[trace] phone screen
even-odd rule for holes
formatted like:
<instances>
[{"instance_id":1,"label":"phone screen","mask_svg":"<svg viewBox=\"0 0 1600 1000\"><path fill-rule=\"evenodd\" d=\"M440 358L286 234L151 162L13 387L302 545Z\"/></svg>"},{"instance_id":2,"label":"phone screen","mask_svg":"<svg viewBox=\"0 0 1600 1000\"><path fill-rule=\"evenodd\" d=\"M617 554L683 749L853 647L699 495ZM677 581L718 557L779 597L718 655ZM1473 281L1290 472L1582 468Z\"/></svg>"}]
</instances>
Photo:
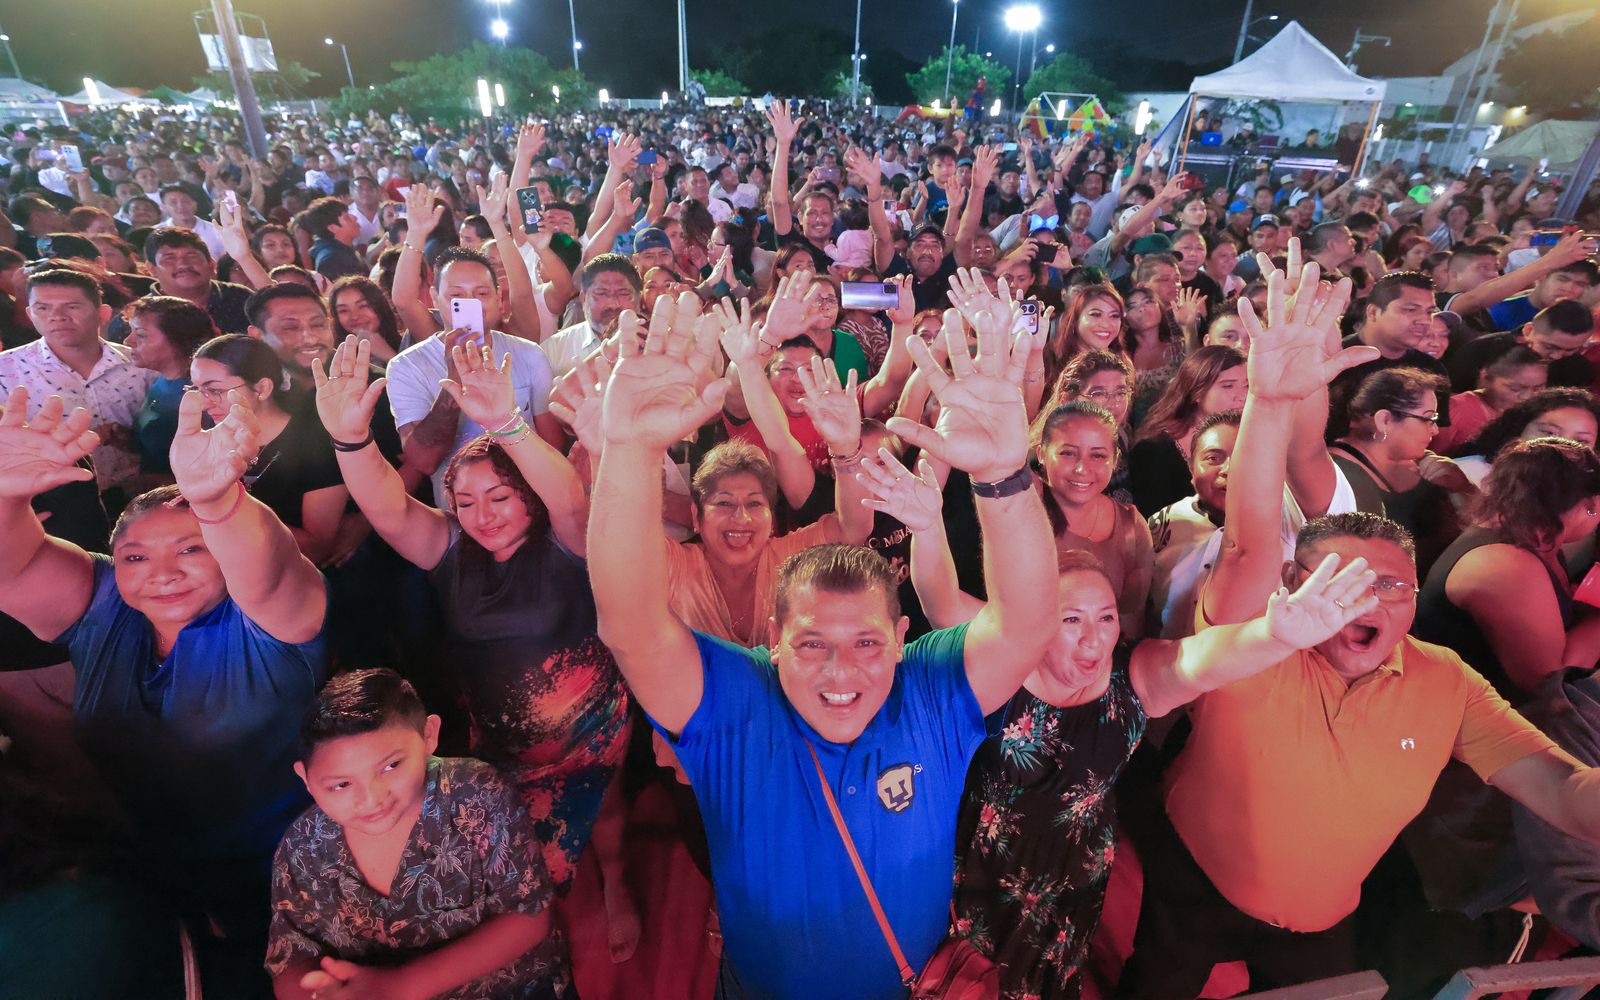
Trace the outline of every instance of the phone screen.
<instances>
[{"instance_id":1,"label":"phone screen","mask_svg":"<svg viewBox=\"0 0 1600 1000\"><path fill-rule=\"evenodd\" d=\"M657 151L648 149L640 152L637 158L636 163L643 165L652 165L656 163L658 159Z\"/></svg>"},{"instance_id":2,"label":"phone screen","mask_svg":"<svg viewBox=\"0 0 1600 1000\"><path fill-rule=\"evenodd\" d=\"M80 151L76 145L62 145L61 154L68 171L72 173L80 173L84 169Z\"/></svg>"},{"instance_id":3,"label":"phone screen","mask_svg":"<svg viewBox=\"0 0 1600 1000\"><path fill-rule=\"evenodd\" d=\"M1034 259L1035 263L1052 264L1056 259L1060 248L1058 244L1036 241L1037 248Z\"/></svg>"},{"instance_id":4,"label":"phone screen","mask_svg":"<svg viewBox=\"0 0 1600 1000\"><path fill-rule=\"evenodd\" d=\"M541 221L540 206L540 197L538 189L530 186L517 189L516 197L525 233L531 234L538 230Z\"/></svg>"},{"instance_id":5,"label":"phone screen","mask_svg":"<svg viewBox=\"0 0 1600 1000\"><path fill-rule=\"evenodd\" d=\"M459 329L464 328L472 330L478 343L482 346L486 337L486 330L482 302L476 299L452 298L450 302L450 329Z\"/></svg>"},{"instance_id":6,"label":"phone screen","mask_svg":"<svg viewBox=\"0 0 1600 1000\"><path fill-rule=\"evenodd\" d=\"M847 281L840 284L840 303L844 309L884 310L894 308L898 301L898 290L892 282L851 282Z\"/></svg>"}]
</instances>

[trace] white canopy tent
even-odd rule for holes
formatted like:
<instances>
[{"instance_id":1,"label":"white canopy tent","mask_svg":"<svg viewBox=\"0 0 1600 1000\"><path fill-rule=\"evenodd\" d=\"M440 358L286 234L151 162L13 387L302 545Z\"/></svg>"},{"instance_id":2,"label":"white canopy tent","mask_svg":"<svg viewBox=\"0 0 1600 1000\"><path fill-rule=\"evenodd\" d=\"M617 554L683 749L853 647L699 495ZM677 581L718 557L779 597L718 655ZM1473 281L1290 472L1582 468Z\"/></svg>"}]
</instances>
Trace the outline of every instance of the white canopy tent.
<instances>
[{"instance_id":1,"label":"white canopy tent","mask_svg":"<svg viewBox=\"0 0 1600 1000\"><path fill-rule=\"evenodd\" d=\"M16 77L0 77L0 103L25 103L56 100L57 95L46 88Z\"/></svg>"},{"instance_id":2,"label":"white canopy tent","mask_svg":"<svg viewBox=\"0 0 1600 1000\"><path fill-rule=\"evenodd\" d=\"M1365 78L1354 72L1296 21L1291 21L1253 54L1222 70L1193 79L1187 104L1181 116L1175 116L1172 122L1183 121L1179 150L1186 152L1198 98L1287 102L1371 104L1371 110L1362 144L1362 153L1385 94L1387 81ZM1352 169L1359 172L1361 155Z\"/></svg>"},{"instance_id":3,"label":"white canopy tent","mask_svg":"<svg viewBox=\"0 0 1600 1000\"><path fill-rule=\"evenodd\" d=\"M102 81L94 80L98 93L93 99L87 89L63 99L76 104L88 105L97 103L102 104L158 103L110 86Z\"/></svg>"}]
</instances>

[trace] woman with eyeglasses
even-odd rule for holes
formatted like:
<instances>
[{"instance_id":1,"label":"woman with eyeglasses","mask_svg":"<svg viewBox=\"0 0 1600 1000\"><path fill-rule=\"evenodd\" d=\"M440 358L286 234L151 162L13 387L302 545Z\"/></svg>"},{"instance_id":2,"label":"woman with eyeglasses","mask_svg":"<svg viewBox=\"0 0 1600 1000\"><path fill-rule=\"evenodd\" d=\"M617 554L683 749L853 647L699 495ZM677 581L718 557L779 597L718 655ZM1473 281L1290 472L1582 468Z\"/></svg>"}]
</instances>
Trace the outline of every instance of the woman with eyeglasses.
<instances>
[{"instance_id":1,"label":"woman with eyeglasses","mask_svg":"<svg viewBox=\"0 0 1600 1000\"><path fill-rule=\"evenodd\" d=\"M1594 534L1600 518L1600 461L1591 448L1564 438L1542 437L1516 442L1498 457L1472 512L1473 524L1435 561L1420 590L1415 636L1454 649L1509 700L1519 702L1535 691L1543 678L1568 666L1592 667L1593 655L1575 658L1566 641L1576 618L1571 587L1561 547Z\"/></svg>"},{"instance_id":2,"label":"woman with eyeglasses","mask_svg":"<svg viewBox=\"0 0 1600 1000\"><path fill-rule=\"evenodd\" d=\"M1448 497L1453 493L1470 494L1475 490L1455 464L1429 450L1438 430L1437 392L1442 381L1438 375L1415 368L1387 368L1370 373L1360 384L1348 402L1349 430L1329 446L1329 455L1352 488L1358 510L1383 515L1405 527L1415 538L1420 573L1458 534L1457 519Z\"/></svg>"},{"instance_id":3,"label":"woman with eyeglasses","mask_svg":"<svg viewBox=\"0 0 1600 1000\"><path fill-rule=\"evenodd\" d=\"M211 339L196 351L190 363L190 379L203 398L205 415L219 424L229 412L229 393L237 391L235 403L250 411L259 427L259 450L241 478L246 488L288 525L303 553L317 564L332 555L350 494L342 478L328 434L310 410L289 406L282 366L275 352L258 339L236 334Z\"/></svg>"},{"instance_id":4,"label":"woman with eyeglasses","mask_svg":"<svg viewBox=\"0 0 1600 1000\"><path fill-rule=\"evenodd\" d=\"M1091 350L1078 354L1068 362L1055 383L1053 395L1041 409L1041 413L1049 413L1062 403L1082 400L1107 409L1117 421L1118 462L1106 490L1108 496L1121 503L1133 503L1127 454L1131 441L1129 422L1134 384L1133 371L1125 356L1105 350Z\"/></svg>"}]
</instances>

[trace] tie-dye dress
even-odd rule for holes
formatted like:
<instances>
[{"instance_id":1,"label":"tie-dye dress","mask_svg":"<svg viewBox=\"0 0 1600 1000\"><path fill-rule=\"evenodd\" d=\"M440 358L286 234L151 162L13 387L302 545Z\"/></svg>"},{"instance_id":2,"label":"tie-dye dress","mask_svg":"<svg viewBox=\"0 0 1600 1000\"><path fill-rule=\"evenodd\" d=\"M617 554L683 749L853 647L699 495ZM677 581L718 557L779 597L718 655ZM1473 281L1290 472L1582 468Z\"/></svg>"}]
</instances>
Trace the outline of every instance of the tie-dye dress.
<instances>
[{"instance_id":1,"label":"tie-dye dress","mask_svg":"<svg viewBox=\"0 0 1600 1000\"><path fill-rule=\"evenodd\" d=\"M451 546L429 577L441 601L448 629L445 675L457 686L469 717L471 753L499 768L525 802L543 846L546 869L560 892L570 885L577 859L588 842L604 793L625 751L629 700L616 662L597 636L596 611L584 561L562 547L549 531L530 538L503 564L452 524Z\"/></svg>"}]
</instances>

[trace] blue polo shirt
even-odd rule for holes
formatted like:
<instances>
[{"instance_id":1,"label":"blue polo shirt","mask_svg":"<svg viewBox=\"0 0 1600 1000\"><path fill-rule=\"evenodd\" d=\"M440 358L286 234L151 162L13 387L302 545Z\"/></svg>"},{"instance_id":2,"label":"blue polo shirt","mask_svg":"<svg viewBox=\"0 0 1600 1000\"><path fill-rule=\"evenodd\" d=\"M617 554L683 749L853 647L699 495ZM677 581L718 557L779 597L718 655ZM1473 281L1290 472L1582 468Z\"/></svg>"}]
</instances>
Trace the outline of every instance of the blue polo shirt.
<instances>
[{"instance_id":1,"label":"blue polo shirt","mask_svg":"<svg viewBox=\"0 0 1600 1000\"><path fill-rule=\"evenodd\" d=\"M1502 301L1491 306L1487 310L1497 330L1504 331L1518 331L1537 315L1538 309L1534 306L1526 293Z\"/></svg>"},{"instance_id":2,"label":"blue polo shirt","mask_svg":"<svg viewBox=\"0 0 1600 1000\"><path fill-rule=\"evenodd\" d=\"M931 633L907 645L886 703L851 745L828 743L788 703L765 648L748 649L696 632L704 672L704 692L696 713L676 738L651 720L673 745L694 788L705 822L727 956L752 996L777 1000L889 1000L907 995L830 815L805 740L814 744L849 830L902 948L913 967L920 970L946 935L950 912L957 813L970 760L986 734L984 718L964 672L965 625Z\"/></svg>"}]
</instances>

